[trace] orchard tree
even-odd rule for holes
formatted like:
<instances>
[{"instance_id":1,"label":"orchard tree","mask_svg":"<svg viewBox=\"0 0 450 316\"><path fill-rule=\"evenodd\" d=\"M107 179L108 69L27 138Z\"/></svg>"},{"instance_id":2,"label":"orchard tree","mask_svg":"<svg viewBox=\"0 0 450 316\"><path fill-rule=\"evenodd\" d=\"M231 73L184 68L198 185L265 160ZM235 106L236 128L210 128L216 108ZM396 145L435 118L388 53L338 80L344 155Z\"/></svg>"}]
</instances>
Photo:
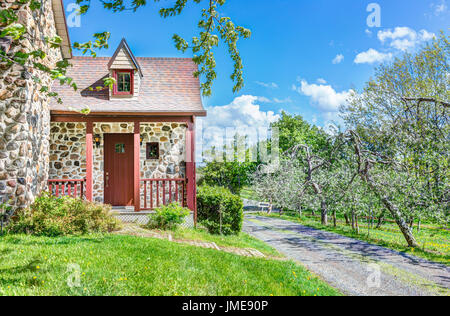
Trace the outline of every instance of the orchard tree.
<instances>
[{"instance_id":1,"label":"orchard tree","mask_svg":"<svg viewBox=\"0 0 450 316\"><path fill-rule=\"evenodd\" d=\"M355 169L343 154L346 141L342 134L338 136L330 136L325 140L321 139L321 147L315 150L305 144L299 144L284 153L280 165L271 173L267 174L260 172L254 175L253 180L254 190L267 200L272 201L281 207L293 210L309 209L314 211L320 208L322 225L328 225L328 213L333 208L333 221L336 226L336 209L352 189L353 182L356 178Z\"/></svg>"},{"instance_id":2,"label":"orchard tree","mask_svg":"<svg viewBox=\"0 0 450 316\"><path fill-rule=\"evenodd\" d=\"M250 180L249 176L254 173L259 164L258 157L253 157L253 148L248 148L248 139L247 137L236 134L228 145L224 146L221 150L215 147L203 153L208 161L205 166L198 169L201 176L199 183L200 185L205 184L212 186L221 186L227 188L234 194L240 194L243 187L250 184Z\"/></svg>"},{"instance_id":3,"label":"orchard tree","mask_svg":"<svg viewBox=\"0 0 450 316\"><path fill-rule=\"evenodd\" d=\"M289 114L283 111L280 119L272 124L272 128L277 128L279 132L279 148L281 154L293 149L297 144L304 144L308 146L313 150L315 150L325 144L327 135L314 125L312 125L305 121L302 116Z\"/></svg>"},{"instance_id":4,"label":"orchard tree","mask_svg":"<svg viewBox=\"0 0 450 316\"><path fill-rule=\"evenodd\" d=\"M434 40L413 55L408 53L389 64L380 66L376 72L376 77L367 84L362 93L353 95L348 105L341 110L350 131L349 138L353 143L358 162L358 172L362 179L383 204L395 220L410 246L417 247L417 243L408 224L411 220L425 216L446 221L450 191L449 185L450 145L448 139L450 134L449 115L450 85L450 46L448 37L441 33L440 38Z\"/></svg>"}]
</instances>

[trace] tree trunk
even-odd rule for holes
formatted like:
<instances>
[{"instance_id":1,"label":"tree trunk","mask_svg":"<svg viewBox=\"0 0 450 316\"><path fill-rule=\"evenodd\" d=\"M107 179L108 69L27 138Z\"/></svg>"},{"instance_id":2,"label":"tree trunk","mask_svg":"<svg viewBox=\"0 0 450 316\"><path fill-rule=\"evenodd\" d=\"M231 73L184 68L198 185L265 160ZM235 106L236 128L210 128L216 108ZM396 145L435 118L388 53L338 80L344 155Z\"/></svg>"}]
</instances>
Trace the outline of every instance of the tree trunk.
<instances>
[{"instance_id":1,"label":"tree trunk","mask_svg":"<svg viewBox=\"0 0 450 316\"><path fill-rule=\"evenodd\" d=\"M419 234L421 230L421 221L419 218L418 223L417 230Z\"/></svg>"},{"instance_id":2,"label":"tree trunk","mask_svg":"<svg viewBox=\"0 0 450 316\"><path fill-rule=\"evenodd\" d=\"M413 230L414 220L414 218L411 218L410 220L410 224L409 225L411 230Z\"/></svg>"},{"instance_id":3,"label":"tree trunk","mask_svg":"<svg viewBox=\"0 0 450 316\"><path fill-rule=\"evenodd\" d=\"M386 197L382 195L381 200L382 202L389 211L395 220L401 231L404 236L404 237L407 242L409 247L411 247L418 248L419 246L411 230L408 225L402 217L400 212L396 206Z\"/></svg>"},{"instance_id":4,"label":"tree trunk","mask_svg":"<svg viewBox=\"0 0 450 316\"><path fill-rule=\"evenodd\" d=\"M383 226L385 212L383 211L379 217L378 218L377 226L376 227L377 229L381 228L382 224Z\"/></svg>"},{"instance_id":5,"label":"tree trunk","mask_svg":"<svg viewBox=\"0 0 450 316\"><path fill-rule=\"evenodd\" d=\"M354 232L356 228L355 225L355 217L354 210L352 210L351 213L351 223L352 229Z\"/></svg>"},{"instance_id":6,"label":"tree trunk","mask_svg":"<svg viewBox=\"0 0 450 316\"><path fill-rule=\"evenodd\" d=\"M358 235L360 233L358 220L358 216L356 213L355 217L356 227L356 231Z\"/></svg>"},{"instance_id":7,"label":"tree trunk","mask_svg":"<svg viewBox=\"0 0 450 316\"><path fill-rule=\"evenodd\" d=\"M268 209L268 214L269 216L272 212L273 208L272 201L270 201Z\"/></svg>"},{"instance_id":8,"label":"tree trunk","mask_svg":"<svg viewBox=\"0 0 450 316\"><path fill-rule=\"evenodd\" d=\"M346 221L346 225L350 225L350 220L348 214L349 213L344 213L345 221Z\"/></svg>"},{"instance_id":9,"label":"tree trunk","mask_svg":"<svg viewBox=\"0 0 450 316\"><path fill-rule=\"evenodd\" d=\"M313 210L311 210L311 214L314 218L315 216L315 211Z\"/></svg>"},{"instance_id":10,"label":"tree trunk","mask_svg":"<svg viewBox=\"0 0 450 316\"><path fill-rule=\"evenodd\" d=\"M337 226L336 211L333 211L333 223L334 227L338 227Z\"/></svg>"},{"instance_id":11,"label":"tree trunk","mask_svg":"<svg viewBox=\"0 0 450 316\"><path fill-rule=\"evenodd\" d=\"M321 221L322 225L327 226L328 224L327 207L327 206L324 200L323 202L322 200L321 205Z\"/></svg>"}]
</instances>

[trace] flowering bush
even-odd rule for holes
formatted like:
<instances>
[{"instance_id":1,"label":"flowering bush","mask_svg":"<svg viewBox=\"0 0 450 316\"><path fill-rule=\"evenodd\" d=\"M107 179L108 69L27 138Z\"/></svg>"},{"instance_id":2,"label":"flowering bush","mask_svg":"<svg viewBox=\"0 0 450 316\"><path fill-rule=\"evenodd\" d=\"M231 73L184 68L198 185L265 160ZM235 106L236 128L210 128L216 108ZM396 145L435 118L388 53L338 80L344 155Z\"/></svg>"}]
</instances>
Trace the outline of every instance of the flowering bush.
<instances>
[{"instance_id":1,"label":"flowering bush","mask_svg":"<svg viewBox=\"0 0 450 316\"><path fill-rule=\"evenodd\" d=\"M9 233L22 233L40 236L45 236L78 235L90 233L101 233L114 231L120 228L120 221L113 216L110 206L67 197L54 197L48 193L44 193L28 208L17 211L8 229Z\"/></svg>"},{"instance_id":2,"label":"flowering bush","mask_svg":"<svg viewBox=\"0 0 450 316\"><path fill-rule=\"evenodd\" d=\"M181 206L177 203L171 203L171 204L157 208L154 213L149 215L149 223L147 224L147 228L152 229L156 229L171 230L175 229L184 222L185 217L190 214L190 210Z\"/></svg>"}]
</instances>

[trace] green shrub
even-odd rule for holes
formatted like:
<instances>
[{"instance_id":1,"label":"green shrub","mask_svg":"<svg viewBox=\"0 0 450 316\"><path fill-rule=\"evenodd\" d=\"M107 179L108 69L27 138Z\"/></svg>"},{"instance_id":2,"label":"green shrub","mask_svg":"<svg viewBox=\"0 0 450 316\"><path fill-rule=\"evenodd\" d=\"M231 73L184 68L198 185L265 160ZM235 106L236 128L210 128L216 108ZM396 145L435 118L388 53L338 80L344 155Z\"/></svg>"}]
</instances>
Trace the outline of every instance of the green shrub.
<instances>
[{"instance_id":1,"label":"green shrub","mask_svg":"<svg viewBox=\"0 0 450 316\"><path fill-rule=\"evenodd\" d=\"M45 193L37 198L33 204L28 208L17 211L8 229L9 233L22 233L40 236L46 236L79 235L91 233L98 233L111 232L120 228L121 224L112 214L110 206L67 197L55 197Z\"/></svg>"},{"instance_id":2,"label":"green shrub","mask_svg":"<svg viewBox=\"0 0 450 316\"><path fill-rule=\"evenodd\" d=\"M183 223L186 216L190 215L190 210L181 206L177 203L173 203L166 206L162 206L154 210L156 212L149 215L149 223L147 224L147 228L152 229L173 230Z\"/></svg>"},{"instance_id":3,"label":"green shrub","mask_svg":"<svg viewBox=\"0 0 450 316\"><path fill-rule=\"evenodd\" d=\"M197 198L198 219L200 224L206 227L211 234L221 234L226 235L237 234L242 231L243 215L243 203L240 197L232 194L228 189L220 187L203 186L198 189Z\"/></svg>"}]
</instances>

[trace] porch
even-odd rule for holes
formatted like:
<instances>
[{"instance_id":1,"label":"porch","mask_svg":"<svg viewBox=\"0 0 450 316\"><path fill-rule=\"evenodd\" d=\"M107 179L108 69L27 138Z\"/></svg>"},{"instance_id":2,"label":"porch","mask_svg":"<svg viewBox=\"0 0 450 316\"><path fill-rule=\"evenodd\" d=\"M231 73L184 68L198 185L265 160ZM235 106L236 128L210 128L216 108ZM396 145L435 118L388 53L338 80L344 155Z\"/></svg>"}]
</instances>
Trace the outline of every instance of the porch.
<instances>
[{"instance_id":1,"label":"porch","mask_svg":"<svg viewBox=\"0 0 450 316\"><path fill-rule=\"evenodd\" d=\"M187 179L141 179L139 188L140 192L139 207L137 210L135 204L130 206L114 206L113 208L122 212L126 212L151 211L158 207L176 202L184 207L188 207L187 200ZM57 197L64 196L75 198L87 199L85 187L86 187L86 179L50 179L48 182L48 192Z\"/></svg>"},{"instance_id":2,"label":"porch","mask_svg":"<svg viewBox=\"0 0 450 316\"><path fill-rule=\"evenodd\" d=\"M194 116L138 116L114 116L102 115L98 117L62 114L52 114L52 122L50 152L50 167L48 189L51 194L58 196L71 196L101 202L125 209L134 213L154 210L159 206L177 202L191 210L196 221L196 187L194 153L195 147Z\"/></svg>"}]
</instances>

